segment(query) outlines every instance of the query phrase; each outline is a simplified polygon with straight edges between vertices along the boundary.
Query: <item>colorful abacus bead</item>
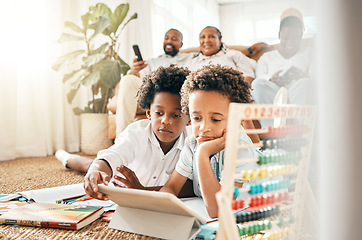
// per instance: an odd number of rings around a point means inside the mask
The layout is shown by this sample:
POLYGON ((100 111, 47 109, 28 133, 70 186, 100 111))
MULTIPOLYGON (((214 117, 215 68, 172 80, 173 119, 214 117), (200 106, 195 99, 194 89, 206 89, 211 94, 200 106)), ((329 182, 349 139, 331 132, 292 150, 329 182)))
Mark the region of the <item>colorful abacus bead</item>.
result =
POLYGON ((267 159, 265 158, 268 158, 264 155, 261 155, 257 158, 259 158, 259 161, 257 163, 260 165, 266 164, 267 162, 266 163, 267 159))
POLYGON ((256 170, 248 170, 249 181, 250 180, 255 180, 257 175, 255 171, 256 170))
POLYGON ((233 198, 237 198, 240 194, 239 188, 236 186, 234 186, 234 189, 233 198))
POLYGON ((245 203, 244 202, 244 201, 240 199, 236 199, 232 201, 232 209, 235 210, 241 209, 244 208, 245 203))

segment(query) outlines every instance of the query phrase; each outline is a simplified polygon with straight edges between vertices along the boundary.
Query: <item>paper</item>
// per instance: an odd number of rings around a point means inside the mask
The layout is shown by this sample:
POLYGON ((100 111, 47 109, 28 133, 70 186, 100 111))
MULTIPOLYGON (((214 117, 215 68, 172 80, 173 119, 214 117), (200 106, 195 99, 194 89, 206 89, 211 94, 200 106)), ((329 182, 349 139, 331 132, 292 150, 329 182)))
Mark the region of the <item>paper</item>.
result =
POLYGON ((61 186, 57 187, 41 189, 20 192, 20 194, 28 199, 28 200, 33 199, 35 202, 40 203, 56 203, 57 200, 68 198, 72 197, 86 194, 82 183, 78 184, 77 184, 61 186))
POLYGON ((107 201, 95 199, 91 199, 93 200, 90 200, 78 202, 73 203, 72 205, 76 205, 91 206, 103 206, 105 211, 105 212, 113 210, 115 210, 117 206, 113 201, 109 200, 107 201))
POLYGON ((17 193, 15 194, 0 194, 0 202, 5 202, 16 198, 21 197, 21 195, 17 193))
POLYGON ((206 222, 210 222, 215 220, 218 218, 211 218, 208 213, 206 207, 202 198, 198 197, 193 197, 191 198, 181 198, 179 199, 183 202, 193 210, 206 220, 206 222))

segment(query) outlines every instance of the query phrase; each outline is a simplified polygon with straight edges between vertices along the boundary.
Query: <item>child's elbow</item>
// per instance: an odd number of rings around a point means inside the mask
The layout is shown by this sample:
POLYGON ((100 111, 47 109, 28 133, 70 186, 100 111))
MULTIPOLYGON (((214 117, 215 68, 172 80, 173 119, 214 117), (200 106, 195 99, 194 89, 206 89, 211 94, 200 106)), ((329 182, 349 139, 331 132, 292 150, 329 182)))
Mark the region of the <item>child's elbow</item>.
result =
POLYGON ((207 209, 208 213, 211 218, 218 218, 218 209, 207 209))

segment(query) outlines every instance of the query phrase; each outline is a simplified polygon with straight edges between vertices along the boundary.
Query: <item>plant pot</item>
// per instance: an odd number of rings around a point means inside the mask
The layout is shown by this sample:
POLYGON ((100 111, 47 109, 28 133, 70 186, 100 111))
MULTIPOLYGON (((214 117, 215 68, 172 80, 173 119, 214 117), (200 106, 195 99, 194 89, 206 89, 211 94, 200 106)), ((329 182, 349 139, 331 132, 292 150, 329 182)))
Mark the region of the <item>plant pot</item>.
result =
POLYGON ((81 116, 81 149, 82 153, 89 155, 95 155, 101 150, 105 149, 109 147, 113 144, 112 140, 108 138, 108 114, 106 113, 103 114, 99 113, 82 113, 81 116))

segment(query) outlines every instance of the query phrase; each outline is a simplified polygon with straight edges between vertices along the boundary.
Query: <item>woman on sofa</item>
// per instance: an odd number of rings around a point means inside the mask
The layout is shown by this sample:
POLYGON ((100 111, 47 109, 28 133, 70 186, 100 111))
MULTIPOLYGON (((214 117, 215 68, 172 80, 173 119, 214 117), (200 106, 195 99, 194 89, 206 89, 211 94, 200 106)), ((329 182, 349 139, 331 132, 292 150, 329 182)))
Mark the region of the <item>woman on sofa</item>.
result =
POLYGON ((228 66, 240 71, 244 73, 244 77, 247 82, 251 83, 255 77, 254 69, 256 65, 256 61, 246 56, 252 54, 254 49, 256 51, 262 47, 267 44, 261 43, 255 44, 251 47, 245 50, 244 53, 236 50, 228 49, 222 41, 222 35, 219 29, 215 27, 211 26, 207 26, 199 33, 200 52, 194 55, 190 61, 185 64, 191 70, 195 70, 200 68, 203 66, 211 64, 224 66, 228 66))

